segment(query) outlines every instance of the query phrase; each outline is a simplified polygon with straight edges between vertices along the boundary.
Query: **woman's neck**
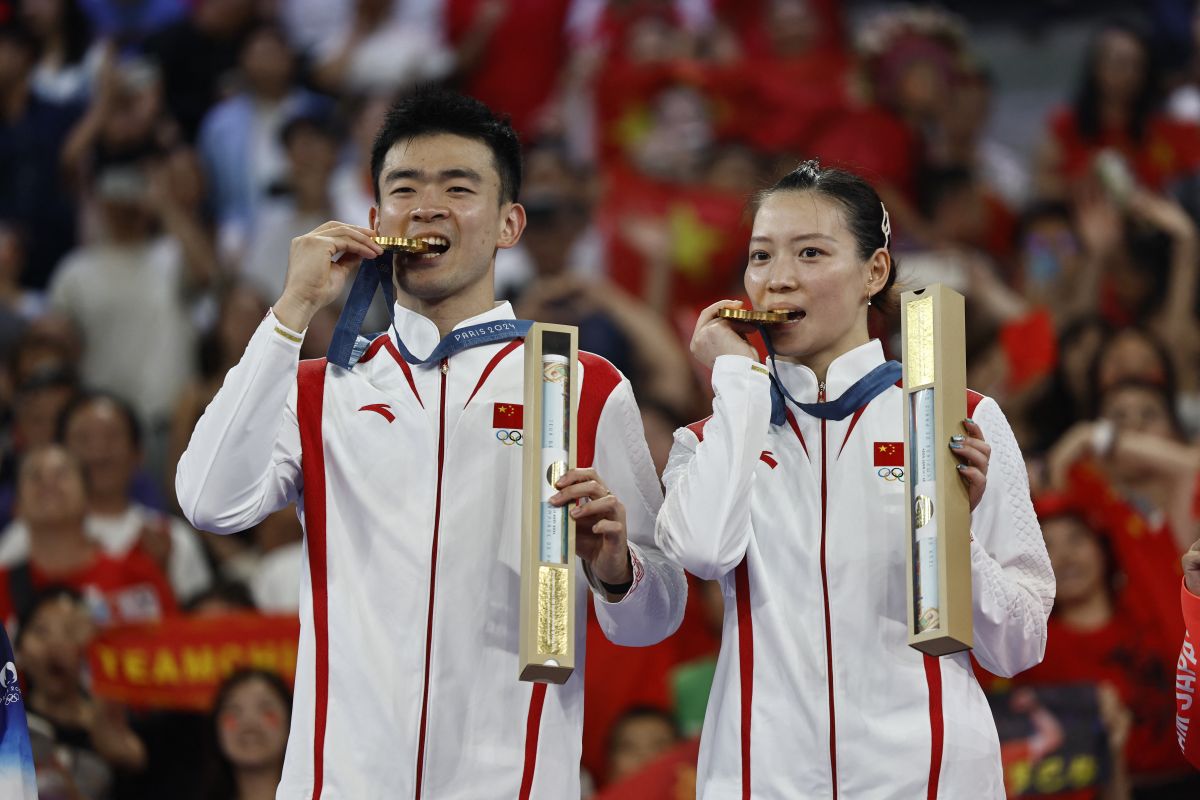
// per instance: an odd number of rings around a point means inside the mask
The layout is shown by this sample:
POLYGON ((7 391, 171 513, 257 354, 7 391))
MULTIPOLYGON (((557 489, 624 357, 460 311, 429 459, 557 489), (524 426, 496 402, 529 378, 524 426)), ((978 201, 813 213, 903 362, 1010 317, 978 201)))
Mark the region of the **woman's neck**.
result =
POLYGON ((1072 629, 1083 632, 1090 632, 1100 629, 1110 622, 1114 614, 1113 602, 1105 591, 1096 591, 1086 597, 1074 601, 1058 602, 1056 606, 1056 615, 1063 624, 1072 629))
POLYGON ((95 545, 85 536, 82 520, 76 519, 69 522, 30 526, 30 563, 43 571, 56 574, 70 573, 86 565, 95 557, 95 545))
POLYGON ((1120 130, 1126 129, 1130 124, 1132 116, 1125 101, 1115 100, 1102 101, 1099 109, 1102 127, 1107 130, 1113 129, 1120 130))
POLYGON ((281 765, 274 765, 265 767, 236 770, 235 775, 238 800, 274 800, 282 772, 281 765))

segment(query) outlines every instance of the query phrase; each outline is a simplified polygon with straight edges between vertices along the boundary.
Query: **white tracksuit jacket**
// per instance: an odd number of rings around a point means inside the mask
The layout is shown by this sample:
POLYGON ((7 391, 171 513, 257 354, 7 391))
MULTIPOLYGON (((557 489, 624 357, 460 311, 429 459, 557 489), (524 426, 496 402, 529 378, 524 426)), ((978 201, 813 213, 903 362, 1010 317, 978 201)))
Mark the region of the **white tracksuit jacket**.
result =
MULTIPOLYGON (((199 423, 178 468, 176 485, 182 509, 196 527, 221 533, 241 531, 294 500, 305 527, 305 562, 300 601, 301 636, 290 738, 278 797, 293 800, 579 798, 587 578, 580 567, 576 672, 560 687, 518 681, 521 448, 496 425, 497 406, 523 403, 523 351, 519 341, 479 346, 429 366, 409 366, 398 356, 390 334, 379 336, 352 372, 317 361, 298 363, 299 338, 269 314, 199 423)), ((597 617, 612 642, 635 646, 655 643, 674 632, 682 617, 687 591, 682 573, 653 544, 653 525, 662 497, 629 383, 605 360, 582 353, 579 466, 594 466, 626 507, 635 585, 618 604, 596 595, 597 617)), ((397 306, 396 328, 411 351, 422 357, 438 343, 437 329, 431 321, 397 306)), ((505 303, 458 326, 512 319, 511 307, 505 303)))
MULTIPOLYGON (((698 779, 699 797, 798 800, 802 798, 979 800, 1004 797, 997 731, 966 652, 936 660, 907 646, 904 483, 879 476, 872 451, 881 442, 903 442, 901 388, 889 387, 856 415, 828 423, 792 408, 787 425, 771 426, 769 378, 764 367, 738 355, 716 360, 712 381, 716 395, 713 417, 678 431, 665 475, 666 495, 655 535, 662 550, 699 577, 720 580, 726 602, 720 657, 702 734, 698 779)), ((1055 582, 1030 499, 1024 464, 1010 428, 995 401, 976 395, 967 403, 993 449, 985 494, 971 518, 975 657, 990 671, 1009 676, 1042 660, 1055 582)), ((826 395, 830 401, 883 361, 882 347, 875 340, 837 358, 828 369, 826 395)), ((779 362, 779 377, 798 402, 817 402, 819 385, 807 367, 779 362)))

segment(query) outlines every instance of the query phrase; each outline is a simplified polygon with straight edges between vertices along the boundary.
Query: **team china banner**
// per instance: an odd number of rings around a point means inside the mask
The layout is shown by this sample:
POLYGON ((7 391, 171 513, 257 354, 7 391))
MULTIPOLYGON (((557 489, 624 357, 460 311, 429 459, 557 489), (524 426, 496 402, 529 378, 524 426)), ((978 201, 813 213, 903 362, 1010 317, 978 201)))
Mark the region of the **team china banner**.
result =
POLYGON ((222 680, 240 668, 252 667, 273 671, 293 683, 296 667, 299 624, 297 617, 238 613, 213 616, 171 618, 163 623, 118 626, 104 630, 91 644, 88 655, 94 694, 137 708, 207 711, 222 680))

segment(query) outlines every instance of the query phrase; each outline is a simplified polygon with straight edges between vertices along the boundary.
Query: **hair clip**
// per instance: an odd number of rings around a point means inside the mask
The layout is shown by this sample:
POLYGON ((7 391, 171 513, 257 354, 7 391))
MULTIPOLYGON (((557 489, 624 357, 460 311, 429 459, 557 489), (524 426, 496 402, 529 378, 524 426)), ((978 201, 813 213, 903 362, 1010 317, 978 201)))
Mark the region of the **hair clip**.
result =
POLYGON ((891 234, 890 217, 885 205, 881 202, 882 218, 881 225, 881 229, 885 239, 884 249, 890 248, 890 238, 891 234))

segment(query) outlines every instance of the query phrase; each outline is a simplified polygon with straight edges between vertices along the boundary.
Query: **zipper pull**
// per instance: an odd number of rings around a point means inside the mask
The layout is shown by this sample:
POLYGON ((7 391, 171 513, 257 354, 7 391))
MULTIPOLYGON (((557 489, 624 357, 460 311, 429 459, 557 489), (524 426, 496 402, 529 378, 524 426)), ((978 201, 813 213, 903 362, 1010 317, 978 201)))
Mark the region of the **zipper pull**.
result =
POLYGON ((826 394, 826 384, 823 382, 819 382, 818 386, 819 390, 818 395, 818 402, 825 402, 826 394))
POLYGON ((448 372, 448 358, 443 358, 441 364, 440 370, 443 375, 446 375, 448 372))

